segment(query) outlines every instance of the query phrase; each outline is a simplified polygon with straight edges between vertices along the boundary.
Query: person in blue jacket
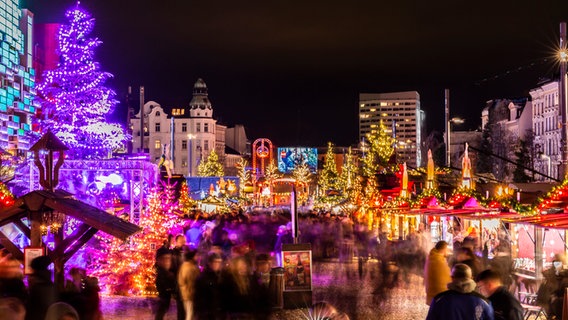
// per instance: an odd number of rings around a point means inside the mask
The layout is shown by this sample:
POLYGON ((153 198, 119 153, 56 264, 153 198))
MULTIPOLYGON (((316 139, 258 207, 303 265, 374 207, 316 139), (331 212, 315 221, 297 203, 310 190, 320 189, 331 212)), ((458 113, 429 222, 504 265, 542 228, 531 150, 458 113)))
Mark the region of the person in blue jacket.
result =
POLYGON ((494 312, 492 307, 488 301, 481 295, 475 291, 476 283, 472 278, 472 272, 470 267, 465 264, 458 263, 453 267, 451 276, 452 280, 448 285, 448 290, 437 295, 433 298, 426 320, 494 320, 494 312))

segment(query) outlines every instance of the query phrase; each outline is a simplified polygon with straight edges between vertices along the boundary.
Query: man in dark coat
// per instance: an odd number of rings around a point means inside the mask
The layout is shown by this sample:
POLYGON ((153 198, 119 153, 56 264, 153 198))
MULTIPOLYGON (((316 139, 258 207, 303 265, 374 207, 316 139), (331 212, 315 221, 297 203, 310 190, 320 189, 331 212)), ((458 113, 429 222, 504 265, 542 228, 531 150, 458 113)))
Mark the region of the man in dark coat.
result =
POLYGON ((58 301, 58 293, 55 284, 51 281, 52 275, 48 267, 52 262, 48 256, 40 256, 31 261, 32 274, 29 278, 29 298, 26 310, 26 320, 44 319, 50 305, 58 301))
POLYGON ((158 292, 159 302, 155 318, 155 320, 162 320, 167 312, 170 306, 172 296, 175 292, 176 284, 176 276, 171 270, 171 254, 165 251, 161 251, 157 257, 156 266, 157 271, 156 282, 156 288, 158 292))
POLYGON ((477 285, 480 293, 489 299, 494 309, 494 316, 495 320, 523 320, 523 310, 519 302, 503 285, 501 281, 501 275, 497 272, 489 269, 481 272, 477 278, 477 285))
POLYGON ((221 272, 223 261, 221 255, 213 252, 208 255, 206 268, 203 271, 197 278, 195 284, 195 292, 193 305, 194 309, 194 317, 199 320, 215 320, 222 319, 220 283, 221 279, 221 272))
POLYGON ((472 272, 469 266, 459 263, 453 267, 451 276, 452 280, 448 285, 448 290, 436 295, 432 301, 426 320, 445 320, 449 319, 456 320, 494 320, 493 307, 481 295, 474 291, 476 287, 476 283, 472 278, 472 272))

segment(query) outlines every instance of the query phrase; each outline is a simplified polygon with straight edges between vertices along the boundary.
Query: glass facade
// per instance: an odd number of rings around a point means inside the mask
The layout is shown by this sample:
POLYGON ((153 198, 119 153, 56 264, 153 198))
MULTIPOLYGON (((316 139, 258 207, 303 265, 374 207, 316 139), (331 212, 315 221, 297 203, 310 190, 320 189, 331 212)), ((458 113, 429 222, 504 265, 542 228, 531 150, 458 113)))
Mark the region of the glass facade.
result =
POLYGON ((18 4, 19 0, 0 0, 0 125, 0 148, 14 152, 19 152, 28 150, 30 146, 30 140, 26 133, 32 130, 32 120, 40 106, 34 101, 35 89, 35 73, 31 65, 30 49, 31 41, 31 31, 33 23, 33 18, 31 14, 23 14, 18 4), (23 20, 25 28, 25 33, 20 28, 23 20))

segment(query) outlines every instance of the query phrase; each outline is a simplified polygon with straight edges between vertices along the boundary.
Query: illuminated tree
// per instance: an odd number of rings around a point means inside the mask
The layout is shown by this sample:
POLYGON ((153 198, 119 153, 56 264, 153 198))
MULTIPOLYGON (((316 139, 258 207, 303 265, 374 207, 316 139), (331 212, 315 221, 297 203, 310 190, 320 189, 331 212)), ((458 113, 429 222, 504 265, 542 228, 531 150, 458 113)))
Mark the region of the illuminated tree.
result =
POLYGON ((236 163, 237 171, 237 175, 239 179, 239 195, 244 198, 244 191, 246 184, 246 183, 250 181, 251 177, 250 171, 247 171, 247 169, 248 163, 246 159, 242 158, 236 163))
POLYGON ((147 198, 146 209, 142 211, 140 218, 140 225, 142 231, 134 235, 126 242, 105 234, 97 234, 96 238, 99 239, 99 247, 95 249, 90 249, 91 263, 89 263, 91 274, 99 279, 103 292, 110 294, 127 295, 148 295, 155 294, 155 257, 156 251, 169 234, 178 233, 182 230, 182 221, 180 217, 182 210, 179 203, 175 199, 175 185, 165 184, 160 188, 153 189, 147 198))
POLYGON ((186 216, 190 216, 191 212, 196 206, 197 202, 190 197, 189 193, 189 189, 186 181, 184 181, 181 186, 180 189, 180 196, 179 201, 180 211, 186 216))
POLYGON ((303 163, 293 168, 292 175, 296 182, 303 190, 297 190, 303 192, 299 192, 298 199, 300 203, 307 201, 309 194, 309 186, 311 182, 312 178, 312 173, 307 163, 303 163))
POLYGON ((198 166, 197 171, 197 175, 201 177, 220 177, 224 176, 224 170, 223 166, 219 160, 219 156, 213 148, 207 157, 205 161, 201 161, 198 166))
POLYGON ((368 140, 371 147, 370 151, 375 154, 377 160, 379 165, 386 166, 391 157, 394 152, 394 147, 396 140, 390 134, 387 129, 382 120, 379 123, 379 129, 367 135, 368 140))
POLYGON ((350 147, 346 156, 345 157, 345 161, 342 167, 341 173, 339 177, 339 184, 340 188, 347 197, 352 201, 356 199, 361 190, 361 186, 359 180, 359 169, 356 165, 353 156, 351 147, 350 147))
POLYGON ((376 175, 378 169, 378 165, 376 164, 375 155, 374 153, 369 150, 364 154, 363 158, 363 162, 362 175, 367 178, 372 177, 376 175))
POLYGON ((279 168, 275 165, 274 160, 271 159, 269 165, 265 168, 265 172, 264 176, 265 180, 270 184, 275 180, 280 178, 283 176, 278 169, 279 168))
POLYGON ((328 149, 324 159, 324 165, 322 170, 319 175, 318 180, 318 184, 321 191, 325 193, 326 191, 331 190, 337 189, 338 185, 338 178, 339 176, 337 171, 335 159, 335 155, 333 151, 333 144, 330 142, 328 142, 328 149))
POLYGON ((57 68, 44 72, 44 81, 37 86, 43 114, 43 120, 40 125, 43 132, 50 130, 70 148, 68 155, 73 158, 106 158, 112 150, 122 148, 127 138, 123 128, 117 124, 111 124, 107 122, 106 116, 112 112, 117 102, 114 91, 104 85, 105 81, 113 76, 109 73, 100 71, 100 66, 94 59, 94 51, 102 43, 98 39, 89 37, 94 27, 94 20, 89 13, 82 9, 78 3, 66 12, 67 23, 62 25, 58 33, 58 52, 60 56, 60 62, 57 68))

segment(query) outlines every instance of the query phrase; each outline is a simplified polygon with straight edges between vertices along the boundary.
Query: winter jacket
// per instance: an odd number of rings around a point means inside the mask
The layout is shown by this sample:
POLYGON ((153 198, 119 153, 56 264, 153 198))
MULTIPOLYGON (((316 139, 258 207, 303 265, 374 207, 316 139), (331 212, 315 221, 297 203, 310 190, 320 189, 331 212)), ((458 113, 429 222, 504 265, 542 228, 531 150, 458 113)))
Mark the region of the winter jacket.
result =
POLYGON ((509 292, 504 287, 500 287, 488 298, 492 305, 494 309, 495 320, 522 320, 524 311, 521 305, 517 299, 509 292))
POLYGON ((426 320, 494 320, 494 312, 492 307, 489 302, 484 299, 481 295, 474 291, 476 284, 472 279, 457 281, 448 284, 448 290, 436 295, 432 301, 426 320))
POLYGON ((426 292, 426 303, 429 305, 434 297, 438 294, 447 290, 447 286, 451 281, 451 271, 444 256, 437 250, 433 248, 426 260, 424 274, 424 280, 426 292))
POLYGON ((199 275, 200 271, 197 265, 194 261, 185 261, 181 266, 179 271, 178 278, 178 283, 182 301, 193 301, 195 290, 195 281, 199 275))

